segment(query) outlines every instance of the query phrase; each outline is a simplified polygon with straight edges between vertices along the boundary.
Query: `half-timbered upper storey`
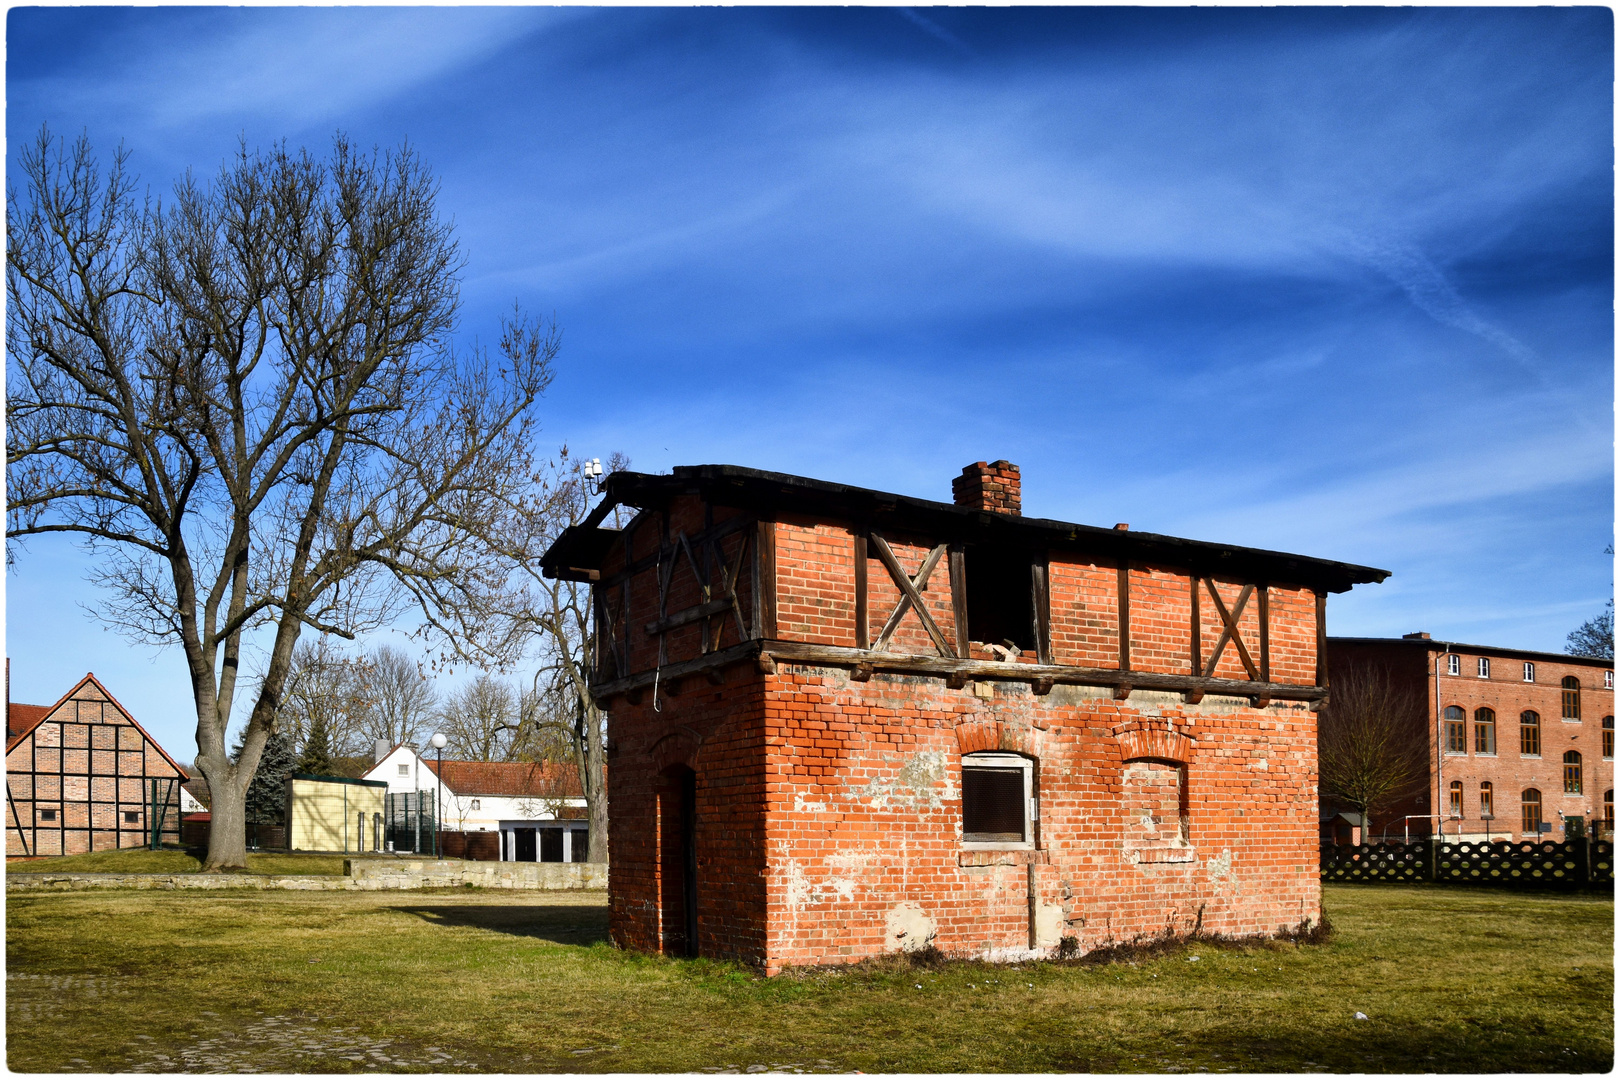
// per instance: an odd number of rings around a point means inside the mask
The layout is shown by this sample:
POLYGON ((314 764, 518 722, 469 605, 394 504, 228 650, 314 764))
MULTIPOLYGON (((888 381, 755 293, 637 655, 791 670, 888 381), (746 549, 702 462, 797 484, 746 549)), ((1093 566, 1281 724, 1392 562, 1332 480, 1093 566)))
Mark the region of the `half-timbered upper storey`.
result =
POLYGON ((751 661, 768 671, 779 660, 847 666, 858 681, 876 670, 938 676, 957 686, 969 680, 1022 680, 1043 695, 1055 682, 1111 686, 1120 698, 1134 689, 1179 690, 1195 703, 1206 693, 1318 702, 1327 694, 1323 655, 1326 595, 1389 576, 1383 570, 1286 553, 1020 516, 1019 470, 1007 462, 978 463, 955 479, 952 504, 728 465, 677 466, 672 475, 617 472, 604 481, 605 499, 585 521, 567 530, 541 560, 547 576, 592 582, 599 633, 594 691, 602 701, 651 689, 678 694, 682 679, 701 674, 717 680, 730 664, 751 661), (601 524, 621 505, 636 511, 622 530, 601 524))

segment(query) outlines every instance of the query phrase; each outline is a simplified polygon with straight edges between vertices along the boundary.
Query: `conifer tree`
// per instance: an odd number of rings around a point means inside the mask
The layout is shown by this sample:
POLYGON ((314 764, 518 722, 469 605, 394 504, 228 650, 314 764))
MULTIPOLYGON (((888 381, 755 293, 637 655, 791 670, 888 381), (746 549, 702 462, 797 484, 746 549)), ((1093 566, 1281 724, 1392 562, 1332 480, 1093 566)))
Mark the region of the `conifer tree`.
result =
MULTIPOLYGON (((284 824, 285 808, 285 782, 297 768, 297 755, 294 741, 290 731, 274 730, 265 745, 260 764, 246 793, 246 821, 253 824, 277 825, 284 824)), ((240 738, 234 752, 236 757, 242 752, 240 738)))
POLYGON ((317 720, 311 724, 302 753, 298 759, 297 772, 319 775, 333 775, 335 767, 331 755, 329 727, 324 720, 317 720))

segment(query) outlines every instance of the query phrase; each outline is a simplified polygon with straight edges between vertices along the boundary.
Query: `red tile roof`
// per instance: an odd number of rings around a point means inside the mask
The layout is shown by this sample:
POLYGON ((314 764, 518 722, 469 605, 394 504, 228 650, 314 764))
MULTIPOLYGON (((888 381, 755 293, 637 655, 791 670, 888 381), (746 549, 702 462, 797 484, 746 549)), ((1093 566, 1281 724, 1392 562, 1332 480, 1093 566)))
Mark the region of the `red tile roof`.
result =
MULTIPOLYGON (((479 795, 495 797, 549 798, 579 798, 584 796, 575 765, 552 762, 540 763, 514 763, 443 761, 443 781, 456 795, 479 795)), ((423 757, 426 766, 437 774, 437 762, 423 757)))
POLYGON ((32 705, 12 702, 7 705, 7 739, 30 728, 52 710, 53 706, 32 705))

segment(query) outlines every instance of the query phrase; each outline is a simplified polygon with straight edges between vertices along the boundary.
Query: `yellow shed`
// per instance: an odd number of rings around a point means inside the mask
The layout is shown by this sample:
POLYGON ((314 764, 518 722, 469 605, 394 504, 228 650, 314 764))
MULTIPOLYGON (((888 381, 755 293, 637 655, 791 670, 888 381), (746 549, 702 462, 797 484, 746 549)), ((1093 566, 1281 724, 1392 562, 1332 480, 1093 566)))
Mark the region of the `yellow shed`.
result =
POLYGON ((287 845, 291 850, 369 852, 381 850, 386 782, 343 777, 296 773, 287 780, 287 845))

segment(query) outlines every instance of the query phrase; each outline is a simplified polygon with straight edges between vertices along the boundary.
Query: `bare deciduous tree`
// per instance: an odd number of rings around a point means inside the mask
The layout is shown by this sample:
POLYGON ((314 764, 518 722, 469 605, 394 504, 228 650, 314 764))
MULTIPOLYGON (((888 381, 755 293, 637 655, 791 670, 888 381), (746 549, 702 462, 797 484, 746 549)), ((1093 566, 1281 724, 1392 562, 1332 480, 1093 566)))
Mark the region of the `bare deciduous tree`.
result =
MULTIPOLYGON (((543 578, 539 557, 565 528, 580 522, 589 513, 595 485, 565 447, 524 500, 513 504, 512 512, 498 520, 501 529, 489 537, 493 547, 502 553, 509 573, 506 589, 469 597, 470 606, 458 613, 459 623, 478 626, 482 632, 475 636, 443 636, 457 655, 474 662, 511 666, 538 653, 539 665, 533 680, 533 706, 524 711, 524 729, 516 735, 517 743, 542 746, 559 736, 567 741, 577 766, 587 805, 590 861, 608 861, 607 808, 605 793, 605 716, 590 695, 596 632, 589 584, 543 578)), ((629 459, 615 452, 606 465, 610 473, 628 468, 629 459)))
POLYGON ((1371 836, 1372 814, 1427 789, 1430 735, 1423 719, 1425 712, 1418 690, 1399 684, 1385 668, 1356 668, 1335 679, 1328 705, 1320 715, 1318 730, 1319 788, 1321 792, 1350 804, 1363 816, 1363 837, 1371 836))
POLYGON ((437 697, 433 686, 415 662, 403 653, 389 646, 379 646, 367 654, 365 675, 369 708, 362 722, 362 733, 367 740, 382 740, 391 747, 403 744, 418 745, 437 708, 437 697))
POLYGON ((507 681, 486 673, 446 696, 439 712, 439 728, 447 738, 446 752, 449 756, 472 761, 511 761, 515 734, 519 726, 519 696, 507 681))
POLYGON ((294 646, 305 627, 352 638, 417 610, 433 632, 471 632, 456 621, 505 585, 508 568, 479 544, 530 487, 535 400, 550 380, 556 332, 518 317, 503 325, 499 359, 453 347, 461 256, 436 207, 437 183, 411 150, 361 152, 339 135, 325 161, 279 146, 264 154, 242 148, 210 183, 180 180, 167 206, 140 196, 121 150, 104 175, 86 139, 67 147, 43 131, 18 153, 18 185, 8 188, 8 521, 10 538, 65 531, 88 538, 107 598, 102 616, 138 639, 182 645, 197 712, 197 760, 214 796, 207 869, 245 866, 244 796, 284 694, 294 646), (239 693, 249 705, 240 760, 232 762, 225 733, 239 693), (266 638, 263 675, 243 683, 244 643, 251 632, 266 638))
POLYGON ((295 645, 275 728, 287 731, 301 750, 313 740, 324 741, 327 756, 354 756, 364 745, 363 724, 372 707, 366 660, 350 656, 334 646, 327 635, 318 635, 313 641, 306 639, 295 645))
MULTIPOLYGON (((1565 652, 1571 655, 1610 660, 1614 660, 1614 636, 1613 629, 1614 603, 1612 596, 1607 602, 1603 612, 1584 622, 1567 636, 1565 652)), ((1605 549, 1604 553, 1613 557, 1614 547, 1612 541, 1605 549)))

